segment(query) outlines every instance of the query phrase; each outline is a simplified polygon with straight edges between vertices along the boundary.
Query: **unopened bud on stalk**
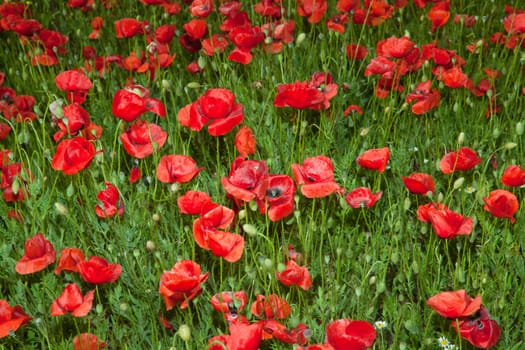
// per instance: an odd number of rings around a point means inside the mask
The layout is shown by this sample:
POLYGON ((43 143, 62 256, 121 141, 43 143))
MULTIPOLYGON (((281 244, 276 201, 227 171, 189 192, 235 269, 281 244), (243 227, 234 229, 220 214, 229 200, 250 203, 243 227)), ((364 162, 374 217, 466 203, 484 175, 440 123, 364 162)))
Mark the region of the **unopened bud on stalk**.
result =
POLYGON ((159 222, 160 220, 160 215, 158 213, 154 213, 152 216, 152 220, 155 222, 159 222))
POLYGON ((302 32, 298 34, 296 41, 296 45, 298 46, 302 44, 302 43, 306 38, 306 34, 303 32, 302 32))
POLYGON ((494 139, 498 138, 500 136, 501 132, 498 128, 494 128, 493 131, 492 135, 494 139))
POLYGON ((189 326, 185 324, 183 324, 179 327, 178 332, 177 332, 181 339, 186 342, 190 340, 191 336, 191 330, 189 326))
POLYGON ((201 87, 201 85, 197 82, 189 82, 187 85, 188 88, 193 89, 197 89, 201 87))
POLYGON ((146 243, 146 250, 150 252, 154 251, 156 248, 156 246, 154 242, 150 240, 149 239, 146 243))
POLYGON ((511 142, 509 142, 504 145, 505 149, 510 150, 516 147, 517 147, 517 143, 511 142))
POLYGON ((171 88, 171 82, 168 80, 164 79, 161 81, 161 85, 163 89, 168 90, 171 88))
POLYGON ((461 145, 464 143, 465 139, 465 134, 464 132, 460 132, 459 136, 458 134, 457 142, 460 146, 461 145))
POLYGON ((453 188, 455 190, 459 189, 461 186, 462 188, 463 182, 464 184, 465 178, 463 177, 462 177, 458 178, 458 179, 454 181, 453 188))
POLYGON ((238 214, 238 219, 240 220, 244 220, 246 217, 246 211, 247 210, 243 209, 239 211, 238 214))
POLYGON ((257 230, 256 226, 255 226, 251 224, 244 224, 242 227, 244 232, 245 232, 250 236, 254 236, 256 235, 258 230, 257 230))
POLYGON ((69 213, 67 207, 61 203, 57 202, 55 202, 55 208, 58 214, 65 216, 67 216, 69 213))
POLYGON ((517 123, 515 129, 516 134, 519 136, 523 135, 524 131, 524 123, 520 121, 520 122, 517 123))

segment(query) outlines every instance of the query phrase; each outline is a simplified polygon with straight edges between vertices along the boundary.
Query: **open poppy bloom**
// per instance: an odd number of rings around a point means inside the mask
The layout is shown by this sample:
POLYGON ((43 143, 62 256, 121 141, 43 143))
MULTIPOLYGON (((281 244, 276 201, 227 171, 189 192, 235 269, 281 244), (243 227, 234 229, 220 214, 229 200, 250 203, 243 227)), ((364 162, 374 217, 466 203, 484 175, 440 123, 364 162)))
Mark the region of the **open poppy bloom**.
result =
POLYGON ((70 103, 77 103, 82 104, 86 99, 87 94, 92 87, 92 83, 88 77, 81 71, 77 70, 70 70, 59 73, 55 78, 55 81, 57 88, 67 93, 67 98, 70 103))
POLYGON ((264 202, 258 200, 258 205, 261 213, 267 212, 269 219, 274 222, 279 220, 293 213, 295 206, 294 196, 296 188, 292 178, 287 175, 269 175, 268 180, 268 186, 264 202))
POLYGON ((325 197, 333 193, 342 193, 343 190, 340 185, 335 182, 334 177, 334 167, 331 159, 325 156, 320 155, 314 157, 306 158, 302 164, 291 164, 293 175, 298 185, 301 185, 301 193, 308 198, 320 198, 325 197))
POLYGON ((460 335, 464 339, 468 341, 477 348, 488 349, 496 345, 501 334, 501 330, 497 322, 491 319, 485 307, 481 305, 480 311, 471 317, 461 319, 459 322, 453 321, 452 326, 460 335))
POLYGON ((178 198, 177 203, 179 209, 182 214, 199 215, 204 214, 218 206, 207 193, 200 191, 189 190, 183 195, 178 198))
POLYGON ((447 239, 452 239, 458 235, 468 235, 471 233, 473 226, 473 219, 469 217, 466 217, 447 208, 445 209, 433 209, 428 212, 430 222, 435 232, 440 238, 447 239))
MULTIPOLYGON (((90 124, 90 118, 89 114, 81 105, 77 103, 73 103, 63 107, 62 110, 63 117, 59 119, 57 115, 53 115, 55 123, 56 123, 60 130, 53 135, 53 139, 57 142, 63 137, 69 134, 69 135, 76 136, 79 132, 90 124)), ((54 107, 58 110, 61 108, 56 106, 54 107)), ((51 105, 49 109, 52 109, 51 105)))
POLYGON ((210 251, 216 256, 222 257, 225 260, 231 263, 238 261, 241 257, 243 253, 244 249, 244 239, 242 235, 225 231, 216 230, 212 229, 207 232, 206 237, 208 246, 210 251))
POLYGON ((417 216, 420 221, 428 223, 430 222, 430 214, 432 211, 439 210, 445 210, 449 208, 444 204, 442 203, 429 203, 424 205, 420 205, 417 210, 417 216))
POLYGON ((79 272, 78 263, 85 259, 84 253, 80 249, 76 248, 63 248, 60 255, 57 266, 54 271, 55 274, 58 275, 63 271, 75 272, 79 272))
POLYGON ((309 271, 306 266, 300 266, 293 260, 289 260, 286 265, 285 269, 282 271, 277 271, 276 274, 277 278, 282 284, 287 286, 296 285, 304 290, 308 290, 312 284, 312 279, 309 271))
POLYGON ((148 23, 145 21, 140 21, 136 19, 132 18, 123 18, 115 21, 114 24, 117 38, 130 38, 136 35, 141 35, 145 33, 145 28, 148 23))
POLYGON ((196 163, 192 158, 184 155, 169 155, 161 157, 157 167, 157 172, 156 172, 158 180, 165 183, 185 183, 191 181, 203 168, 197 168, 196 163))
POLYGON ((431 175, 424 173, 412 173, 408 177, 402 176, 403 183, 410 193, 416 194, 431 195, 435 192, 435 184, 434 180, 431 175))
POLYGON ((142 86, 135 84, 124 89, 120 89, 116 92, 112 102, 112 112, 116 117, 125 121, 130 122, 138 118, 144 113, 148 111, 165 118, 166 114, 165 107, 162 101, 152 97, 150 97, 150 92, 142 86))
POLYGON ((512 224, 515 222, 515 218, 512 216, 519 210, 519 203, 516 196, 512 193, 508 191, 499 189, 490 192, 488 197, 483 198, 484 203, 485 201, 484 209, 489 212, 493 215, 500 218, 508 218, 512 224))
POLYGON ((296 81, 295 83, 287 84, 281 84, 277 86, 277 94, 274 99, 274 107, 289 107, 297 109, 305 109, 307 108, 316 110, 318 106, 325 101, 325 96, 322 91, 319 90, 315 87, 310 85, 309 82, 302 82, 296 81))
POLYGON ((124 211, 124 207, 119 195, 118 189, 111 183, 106 181, 105 183, 106 189, 98 192, 97 197, 101 204, 97 204, 95 208, 96 215, 102 218, 111 217, 118 213, 121 217, 124 211))
POLYGON ((252 302, 251 309, 252 314, 258 317, 262 317, 266 319, 286 319, 291 313, 291 308, 287 301, 275 294, 271 294, 266 296, 259 294, 256 297, 256 301, 252 302))
POLYGON ((376 332, 373 326, 366 321, 345 319, 340 319, 331 322, 327 325, 326 332, 326 336, 327 342, 336 350, 363 350, 372 347, 376 337, 376 332))
POLYGON ((250 324, 251 323, 238 321, 229 323, 229 328, 230 334, 225 334, 213 337, 208 342, 208 350, 221 350, 225 349, 246 350, 258 350, 262 339, 262 323, 258 322, 250 324))
POLYGON ((505 169, 502 175, 501 180, 502 183, 507 186, 518 187, 525 185, 525 170, 518 165, 508 165, 505 169))
POLYGON ((70 313, 76 317, 82 317, 87 315, 91 309, 95 291, 92 290, 83 295, 78 285, 74 283, 66 286, 59 297, 55 299, 51 306, 51 316, 58 316, 70 313))
POLYGON ((73 339, 73 350, 99 350, 105 348, 107 344, 99 339, 96 335, 88 333, 81 333, 73 339))
POLYGON ((52 160, 51 165, 54 170, 62 171, 68 175, 73 175, 89 166, 95 155, 96 154, 95 147, 92 143, 85 138, 80 136, 61 141, 58 145, 56 152, 52 160))
POLYGON ((360 61, 364 59, 367 56, 368 52, 366 46, 354 43, 351 43, 346 46, 346 53, 347 57, 351 60, 360 61))
POLYGON ((139 120, 130 126, 125 132, 120 135, 120 139, 126 152, 131 156, 140 159, 144 158, 159 150, 163 146, 167 139, 167 133, 159 126, 153 123, 148 123, 147 121, 139 120))
POLYGON ((376 149, 370 149, 362 153, 356 160, 357 164, 362 167, 367 169, 376 170, 381 173, 385 170, 390 157, 390 151, 388 147, 376 149))
POLYGON ((474 150, 470 148, 466 147, 461 147, 458 151, 454 152, 450 152, 445 155, 440 161, 440 167, 441 171, 445 174, 450 174, 456 171, 463 171, 470 170, 482 161, 482 158, 479 158, 474 150))
POLYGON ((176 263, 171 270, 163 272, 160 279, 159 293, 162 295, 166 306, 166 310, 171 310, 174 306, 179 305, 182 310, 188 306, 188 302, 202 293, 201 283, 205 282, 208 277, 208 273, 201 274, 201 269, 200 265, 190 260, 183 260, 176 263))
POLYGON ((9 336, 11 332, 15 332, 19 327, 28 323, 32 318, 27 315, 24 311, 21 306, 17 305, 12 308, 6 300, 0 299, 0 339, 9 336))
POLYGON ((20 260, 16 263, 15 268, 16 272, 23 275, 37 272, 42 270, 56 261, 56 253, 52 244, 46 239, 42 233, 37 233, 36 235, 26 240, 24 254, 20 260))
POLYGON ((378 192, 374 194, 369 188, 363 187, 359 187, 349 192, 345 197, 346 202, 353 208, 369 208, 375 205, 377 201, 381 198, 383 192, 378 192))
POLYGON ((237 316, 238 313, 243 310, 248 301, 248 297, 245 291, 239 291, 235 292, 227 291, 216 294, 212 297, 210 301, 212 306, 215 310, 225 314, 231 313, 233 315, 237 316))
POLYGON ((268 168, 265 161, 249 160, 245 160, 241 157, 237 157, 232 163, 228 177, 224 177, 220 180, 222 185, 230 197, 231 196, 236 201, 248 202, 254 199, 260 200, 264 200, 268 186, 269 177, 268 172, 268 168))
POLYGON ((213 136, 221 136, 226 134, 231 131, 234 127, 242 122, 244 118, 244 110, 243 105, 239 103, 235 103, 235 95, 230 90, 221 88, 208 89, 204 94, 194 102, 183 107, 178 113, 177 117, 181 125, 186 126, 196 131, 200 131, 204 126, 208 124, 208 133, 213 136))
POLYGON ((117 263, 108 263, 106 259, 96 256, 92 256, 86 261, 79 261, 78 266, 79 272, 84 281, 94 284, 103 284, 113 282, 117 280, 120 276, 122 271, 121 265, 117 263))
POLYGON ((248 126, 244 125, 237 131, 235 138, 235 146, 239 154, 243 158, 247 158, 248 155, 255 154, 256 150, 256 141, 252 130, 248 126))
POLYGON ((263 325, 263 339, 276 339, 284 343, 289 344, 297 344, 304 345, 309 341, 305 335, 305 332, 309 332, 309 328, 305 324, 301 323, 295 327, 291 329, 289 329, 284 325, 278 321, 273 319, 266 320, 260 321, 263 325))
POLYGON ((464 317, 468 317, 479 311, 482 301, 481 295, 478 294, 475 298, 472 298, 468 295, 467 295, 465 290, 458 290, 456 291, 450 291, 438 293, 427 300, 427 304, 440 315, 447 318, 455 319, 464 317))
POLYGON ((432 81, 428 80, 417 85, 411 93, 407 95, 405 101, 410 104, 414 101, 417 101, 412 105, 411 109, 414 114, 419 115, 423 114, 439 106, 440 102, 440 94, 438 89, 431 89, 431 82, 432 81))
POLYGON ((301 0, 297 2, 297 14, 304 17, 307 17, 308 22, 312 24, 319 23, 326 12, 328 5, 326 0, 321 0, 317 1, 313 0, 301 0))

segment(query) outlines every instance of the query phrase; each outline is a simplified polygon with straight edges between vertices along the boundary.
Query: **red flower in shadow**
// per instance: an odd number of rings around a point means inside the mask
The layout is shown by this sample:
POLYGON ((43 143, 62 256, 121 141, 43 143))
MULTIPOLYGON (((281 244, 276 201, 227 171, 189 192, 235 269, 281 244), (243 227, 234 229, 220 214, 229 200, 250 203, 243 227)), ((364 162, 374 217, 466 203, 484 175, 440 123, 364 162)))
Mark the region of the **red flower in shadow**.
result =
POLYGON ((474 167, 482 161, 482 158, 478 157, 475 151, 470 148, 466 147, 462 147, 456 152, 450 152, 445 155, 440 161, 440 167, 441 171, 445 174, 450 174, 456 171, 464 171, 469 170, 474 167))
POLYGON ((307 158, 303 161, 303 164, 292 164, 292 173, 298 185, 301 185, 301 193, 308 198, 321 198, 329 195, 333 193, 342 193, 344 190, 334 181, 334 167, 330 158, 320 155, 319 156, 307 158))
POLYGON ((381 173, 385 170, 390 157, 390 151, 388 147, 376 149, 371 149, 364 152, 356 159, 357 164, 362 167, 367 169, 376 170, 381 173))
POLYGON ((95 291, 92 290, 83 295, 78 285, 74 283, 65 286, 60 296, 56 299, 54 301, 51 306, 51 316, 60 316, 69 313, 76 317, 82 317, 87 315, 91 309, 95 291))
POLYGON ((309 271, 306 266, 300 266, 293 260, 289 260, 284 270, 282 271, 277 271, 276 274, 277 278, 282 284, 287 286, 296 285, 304 290, 308 290, 312 284, 312 279, 309 271))
POLYGON ((123 89, 118 90, 115 95, 112 102, 112 113, 118 118, 130 122, 136 119, 146 112, 149 111, 162 117, 167 116, 163 102, 155 98, 150 97, 149 91, 145 88, 139 85, 133 85, 123 89))
POLYGON ((314 24, 320 22, 327 10, 327 0, 297 0, 297 14, 304 17, 307 17, 309 23, 314 24))
POLYGON ((56 261, 56 253, 52 244, 46 239, 42 233, 37 233, 36 235, 26 240, 24 254, 20 260, 16 263, 15 268, 16 272, 23 275, 37 272, 42 270, 56 261))
POLYGON ((468 317, 477 313, 480 309, 482 301, 481 295, 478 294, 475 298, 472 298, 466 294, 466 290, 459 290, 453 291, 442 292, 429 298, 426 303, 435 311, 442 316, 448 318, 455 319, 464 317, 468 317))
POLYGON ((512 224, 515 222, 515 218, 512 216, 519 210, 519 203, 516 196, 512 193, 508 191, 499 189, 490 192, 488 197, 483 198, 484 203, 485 201, 484 209, 489 212, 493 215, 500 218, 508 218, 512 224))
POLYGON ((96 153, 94 145, 84 137, 76 137, 71 139, 66 139, 59 143, 55 154, 52 160, 51 165, 54 170, 64 171, 64 174, 71 175, 75 174, 89 166, 96 153))
POLYGON ((159 150, 163 146, 167 139, 167 133, 159 126, 153 123, 148 123, 147 121, 139 120, 131 125, 125 132, 120 135, 120 139, 126 152, 131 156, 140 159, 144 158, 159 150))
POLYGON ((212 297, 210 301, 212 306, 215 310, 224 314, 231 314, 235 316, 241 311, 243 310, 247 303, 248 297, 245 291, 239 291, 235 292, 227 291, 216 294, 212 297))
POLYGON ((298 344, 302 345, 306 344, 308 340, 304 333, 310 330, 305 324, 301 323, 292 329, 289 329, 284 325, 278 321, 272 319, 268 320, 259 321, 263 324, 263 340, 274 338, 284 343, 291 344, 298 344))
POLYGON ((525 185, 525 170, 518 165, 508 165, 505 169, 502 175, 501 180, 502 183, 507 186, 517 187, 525 185))
POLYGON ((108 263, 104 258, 96 256, 92 256, 86 261, 80 261, 77 266, 78 266, 79 272, 84 281, 89 283, 96 284, 103 284, 113 282, 117 280, 120 276, 122 271, 121 265, 117 263, 108 263))
POLYGON ((107 344, 99 339, 96 335, 88 333, 81 333, 73 339, 73 350, 99 350, 105 348, 107 344))
POLYGON ((173 182, 183 183, 191 181, 203 168, 197 168, 196 163, 192 158, 182 155, 168 155, 161 158, 158 164, 156 173, 159 181, 167 183, 175 183, 173 182))
POLYGON ((80 249, 76 248, 63 248, 61 252, 59 260, 57 266, 54 271, 56 275, 60 274, 63 270, 71 272, 79 272, 78 263, 85 259, 84 253, 80 249))
POLYGON ((17 305, 12 308, 6 300, 0 299, 0 339, 9 336, 11 332, 15 332, 19 327, 28 323, 32 318, 27 315, 24 311, 21 306, 17 305))
POLYGON ((119 194, 117 187, 109 182, 105 182, 106 189, 98 192, 97 197, 101 204, 97 204, 95 208, 96 215, 102 218, 111 217, 118 213, 119 216, 122 217, 124 211, 124 207, 119 194))
POLYGON ((171 310, 174 306, 179 305, 182 310, 187 307, 189 301, 201 294, 203 290, 200 284, 206 281, 208 277, 208 273, 201 274, 201 269, 200 265, 190 260, 183 260, 176 263, 171 270, 163 272, 160 279, 159 293, 161 294, 165 302, 166 310, 171 310))
POLYGON ((221 136, 226 134, 232 130, 235 126, 241 123, 244 118, 244 110, 242 104, 235 103, 235 95, 228 89, 217 88, 207 90, 198 100, 182 108, 178 113, 177 117, 181 125, 186 126, 196 131, 200 131, 208 123, 208 133, 213 136, 221 136))
POLYGON ((366 321, 345 319, 338 319, 340 320, 333 321, 328 324, 326 330, 326 338, 328 343, 336 350, 363 350, 372 347, 376 337, 376 332, 373 326, 366 321))
POLYGON ((376 203, 382 196, 382 192, 378 192, 374 194, 369 188, 363 187, 359 187, 349 192, 345 197, 346 202, 353 208, 368 208, 373 207, 376 203))
POLYGON ((358 61, 362 60, 367 56, 368 52, 367 48, 364 46, 359 44, 351 43, 346 46, 346 52, 347 56, 350 60, 354 60, 358 61))
POLYGON ((440 102, 440 95, 439 90, 435 89, 431 89, 431 82, 432 81, 428 80, 417 85, 411 93, 407 95, 405 101, 410 104, 414 101, 417 101, 412 105, 411 109, 414 114, 419 115, 423 114, 439 106, 440 102))
POLYGON ((402 176, 403 183, 410 193, 416 194, 431 195, 435 192, 435 183, 433 178, 431 175, 424 173, 412 173, 408 177, 402 176))
POLYGON ((245 160, 241 157, 237 157, 232 163, 228 177, 223 177, 220 182, 226 191, 237 203, 239 205, 239 201, 248 202, 254 199, 260 200, 264 200, 268 186, 269 177, 268 173, 268 169, 264 161, 249 160, 245 160))
POLYGON ((252 314, 258 317, 269 319, 286 319, 291 313, 291 308, 287 301, 275 294, 271 294, 266 296, 259 294, 256 297, 256 301, 252 302, 251 309, 252 314))
POLYGON ((70 70, 59 73, 55 78, 55 82, 58 88, 59 89, 66 92, 69 103, 77 103, 82 104, 86 99, 87 94, 92 87, 92 83, 88 77, 81 71, 77 70, 70 70))
POLYGON ((123 18, 115 21, 114 24, 117 38, 130 38, 136 35, 141 35, 145 33, 145 28, 148 23, 147 21, 140 21, 133 18, 123 18))

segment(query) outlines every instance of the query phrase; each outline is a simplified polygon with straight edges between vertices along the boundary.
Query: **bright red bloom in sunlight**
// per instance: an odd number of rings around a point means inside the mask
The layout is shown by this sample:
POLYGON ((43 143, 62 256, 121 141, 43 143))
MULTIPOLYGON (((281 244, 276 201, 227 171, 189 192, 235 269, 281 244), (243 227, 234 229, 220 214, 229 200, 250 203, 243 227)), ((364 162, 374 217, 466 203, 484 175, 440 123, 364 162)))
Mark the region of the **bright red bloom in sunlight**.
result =
POLYGON ((479 158, 474 150, 470 148, 466 147, 461 147, 456 153, 455 151, 447 153, 440 161, 440 167, 441 171, 445 174, 450 174, 456 171, 463 171, 470 170, 482 161, 482 158, 479 158))
POLYGON ((206 237, 208 246, 210 251, 216 256, 222 257, 225 260, 231 263, 238 261, 242 256, 244 249, 244 238, 240 234, 223 231, 216 230, 212 229, 207 232, 206 237))
POLYGON ((235 145, 237 150, 242 158, 247 158, 248 155, 255 154, 256 150, 256 140, 254 136, 253 131, 247 126, 243 125, 237 132, 235 138, 235 145))
POLYGON ((265 161, 249 160, 245 160, 241 157, 237 157, 232 163, 228 177, 224 177, 221 179, 221 183, 227 193, 237 201, 241 201, 248 202, 254 199, 264 200, 268 186, 268 168, 265 161))
POLYGON ((262 213, 266 211, 270 220, 274 222, 279 220, 293 213, 295 206, 294 196, 296 189, 295 183, 294 183, 292 178, 287 175, 270 175, 268 178, 268 187, 266 192, 266 196, 263 201, 258 201, 259 208, 262 213))
POLYGON ((327 29, 333 31, 337 32, 341 34, 344 34, 346 27, 347 22, 348 24, 348 16, 347 12, 342 14, 336 14, 329 18, 326 22, 327 29))
POLYGON ((432 26, 431 31, 434 32, 439 28, 445 25, 448 21, 450 17, 450 0, 445 0, 439 2, 430 9, 427 15, 431 22, 432 22, 432 26))
POLYGON ((433 194, 435 190, 435 183, 433 178, 431 175, 424 173, 412 173, 408 177, 402 176, 403 183, 410 193, 417 194, 422 194, 424 195, 433 194))
POLYGON ((340 185, 335 182, 334 177, 334 167, 330 158, 321 155, 313 157, 307 158, 303 161, 303 164, 291 164, 293 175, 298 185, 301 185, 301 193, 308 198, 321 198, 329 195, 333 193, 342 193, 343 190, 340 185))
POLYGON ((177 202, 180 212, 184 214, 197 215, 203 214, 218 206, 207 193, 199 191, 189 190, 183 195, 178 198, 177 202))
POLYGON ((187 307, 189 301, 201 294, 203 290, 200 284, 206 281, 208 277, 208 273, 201 274, 201 269, 200 265, 190 260, 183 260, 176 263, 171 270, 163 272, 160 279, 159 293, 161 294, 165 302, 166 310, 171 310, 174 306, 179 305, 182 310, 187 307))
POLYGON ((99 191, 97 195, 97 199, 99 200, 99 204, 96 205, 95 210, 97 216, 102 218, 111 217, 118 213, 119 217, 123 215, 124 209, 123 203, 120 198, 119 192, 116 186, 106 181, 105 183, 106 189, 99 191))
MULTIPOLYGON (((60 118, 53 113, 53 119, 59 128, 60 130, 53 135, 53 139, 57 142, 63 137, 69 134, 70 135, 75 136, 85 128, 91 123, 89 114, 80 104, 76 103, 72 103, 62 108, 63 118, 60 118)), ((50 109, 52 112, 56 112, 60 110, 60 106, 55 105, 50 107, 50 109)))
POLYGON ((503 21, 503 25, 508 34, 518 34, 525 33, 525 13, 511 13, 505 17, 503 21))
POLYGON ((442 71, 440 76, 443 81, 444 85, 451 88, 465 88, 469 85, 470 81, 467 75, 463 72, 461 67, 456 66, 442 71))
POLYGON ((390 157, 390 151, 388 147, 376 149, 371 149, 364 152, 356 159, 357 164, 362 167, 367 169, 376 170, 381 173, 385 170, 390 157))
POLYGON ((431 89, 431 82, 432 81, 428 80, 417 85, 412 92, 407 95, 405 101, 410 104, 414 101, 417 101, 412 105, 411 109, 414 114, 419 115, 423 114, 439 106, 440 102, 440 94, 438 89, 431 89))
POLYGON ((346 46, 346 52, 347 56, 350 60, 354 60, 358 61, 362 60, 367 56, 368 52, 367 48, 364 46, 359 44, 351 43, 346 46))
POLYGON ((287 301, 275 294, 271 294, 266 296, 259 294, 256 297, 256 301, 252 302, 251 309, 252 314, 258 317, 269 319, 286 319, 291 313, 291 308, 287 301))
POLYGON ((373 326, 366 321, 345 319, 340 319, 331 322, 327 325, 326 332, 326 336, 327 342, 336 350, 363 350, 372 347, 376 337, 376 332, 373 326))
POLYGON ((232 350, 258 350, 262 339, 262 329, 263 325, 259 322, 250 324, 247 322, 242 322, 238 321, 229 323, 229 329, 230 333, 212 337, 208 342, 208 350, 221 350, 225 349, 232 350))
POLYGON ((15 267, 16 272, 23 275, 37 272, 42 270, 56 261, 56 253, 52 244, 46 239, 42 233, 37 233, 36 235, 26 240, 24 254, 16 264, 15 267))
POLYGON ((324 96, 324 101, 317 105, 313 105, 308 108, 318 110, 327 110, 330 106, 330 100, 337 95, 338 89, 338 85, 333 82, 332 76, 330 72, 326 71, 327 72, 316 72, 312 74, 309 84, 309 86, 314 88, 322 92, 324 96))
POLYGON ((359 187, 349 192, 345 197, 346 202, 353 208, 368 208, 373 207, 376 203, 382 196, 382 192, 373 193, 369 188, 365 187, 359 187))
POLYGON ((364 7, 358 6, 354 9, 353 20, 354 24, 364 24, 373 26, 377 26, 384 22, 387 19, 392 17, 394 8, 393 6, 388 4, 385 0, 365 0, 364 7))
POLYGON ((451 325, 460 335, 464 339, 468 341, 477 348, 486 349, 490 348, 496 345, 501 334, 501 330, 497 322, 491 319, 485 307, 481 305, 480 311, 472 317, 460 319, 459 321, 453 321, 451 325))
POLYGON ((78 248, 63 248, 60 255, 57 266, 53 272, 57 275, 64 271, 75 272, 79 272, 78 263, 85 259, 84 253, 78 248))
POLYGON ((114 24, 117 38, 129 38, 138 35, 144 34, 145 30, 145 26, 148 24, 147 21, 140 21, 133 18, 123 18, 115 21, 114 24))
POLYGON ((307 82, 302 82, 296 81, 295 83, 287 84, 281 84, 277 86, 277 94, 274 99, 274 107, 289 107, 299 109, 316 109, 316 106, 324 102, 325 98, 323 92, 312 86, 307 82))
POLYGON ((192 158, 184 155, 168 155, 161 158, 158 164, 156 174, 159 181, 167 183, 172 183, 176 182, 181 183, 185 183, 191 181, 204 167, 197 168, 196 163, 192 158))
POLYGON ((392 37, 379 41, 376 46, 376 56, 383 56, 389 58, 403 58, 409 55, 415 47, 415 43, 410 40, 406 35, 400 38, 392 37))
POLYGON ((135 183, 139 180, 141 179, 142 175, 139 167, 135 166, 131 168, 131 169, 129 177, 129 182, 131 183, 135 183))
POLYGON ((168 134, 161 127, 156 124, 141 120, 139 120, 131 125, 125 132, 120 135, 120 139, 126 152, 131 156, 140 159, 147 157, 160 149, 165 144, 168 134))
POLYGON ((489 212, 493 215, 500 218, 508 218, 512 224, 515 222, 515 218, 512 216, 519 210, 519 203, 517 197, 512 193, 508 191, 499 189, 490 192, 488 197, 483 198, 484 203, 485 201, 484 209, 489 212))
POLYGON ((198 17, 204 18, 210 15, 214 8, 214 4, 212 0, 193 0, 189 8, 190 12, 193 16, 198 17))
POLYGON ((459 290, 455 291, 449 291, 440 293, 433 296, 427 300, 427 304, 440 315, 447 318, 455 319, 464 317, 468 317, 476 313, 480 309, 482 301, 481 295, 478 294, 475 298, 472 298, 466 294, 466 290, 459 290))
POLYGON ((501 181, 504 185, 513 187, 517 187, 525 185, 525 170, 518 165, 510 165, 505 168, 501 178, 501 181))
POLYGON ((426 214, 435 232, 440 238, 447 239, 452 239, 458 235, 468 235, 471 233, 473 226, 473 219, 469 217, 466 217, 447 208, 440 209, 439 206, 434 206, 428 207, 426 214))
POLYGON ((308 22, 312 24, 319 23, 327 10, 327 0, 297 0, 297 14, 304 17, 308 17, 308 22))
POLYGON ((65 286, 60 296, 56 299, 54 301, 51 306, 51 316, 60 316, 69 313, 76 317, 82 317, 87 315, 91 309, 95 290, 92 290, 83 295, 78 285, 74 283, 65 286))
POLYGON ((240 291, 234 292, 230 291, 226 291, 214 295, 210 301, 213 308, 217 311, 225 314, 229 313, 236 314, 243 310, 246 305, 248 300, 248 296, 245 291, 240 291))
POLYGON ((78 266, 79 272, 84 281, 89 283, 96 284, 103 284, 113 282, 117 280, 120 276, 122 271, 121 265, 117 263, 108 263, 104 258, 96 256, 92 256, 86 261, 80 261, 77 266, 78 266))
POLYGON ((182 108, 178 113, 177 117, 181 125, 186 126, 196 131, 200 131, 204 126, 208 124, 208 131, 211 136, 221 136, 226 134, 231 131, 234 127, 242 122, 244 118, 244 112, 243 105, 239 103, 235 103, 235 95, 230 90, 221 88, 208 89, 198 100, 182 108))
POLYGON ((66 175, 73 175, 89 166, 96 153, 94 145, 84 137, 77 137, 70 139, 66 139, 59 143, 55 154, 51 163, 51 167, 55 170, 63 171, 66 175))
POLYGON ((77 70, 70 70, 59 73, 55 78, 55 82, 58 88, 66 92, 68 101, 71 103, 75 102, 81 104, 85 102, 87 94, 92 87, 92 83, 88 77, 81 71, 77 70))
POLYGON ((12 308, 6 300, 0 299, 0 339, 9 336, 11 332, 15 332, 19 327, 28 323, 32 318, 27 315, 24 311, 21 306, 17 305, 12 308))
POLYGON ((162 117, 167 116, 163 102, 155 98, 150 97, 149 92, 147 89, 139 85, 133 85, 127 88, 118 90, 115 94, 112 103, 112 113, 118 118, 130 122, 136 119, 146 112, 149 111, 162 117))
POLYGON ((96 335, 88 333, 81 333, 73 339, 73 350, 99 350, 105 348, 107 344, 99 339, 96 335))
POLYGON ((309 271, 306 266, 300 266, 293 260, 289 260, 286 265, 285 269, 282 271, 277 271, 276 274, 277 278, 282 284, 287 286, 296 285, 304 290, 308 290, 312 284, 312 279, 309 271))

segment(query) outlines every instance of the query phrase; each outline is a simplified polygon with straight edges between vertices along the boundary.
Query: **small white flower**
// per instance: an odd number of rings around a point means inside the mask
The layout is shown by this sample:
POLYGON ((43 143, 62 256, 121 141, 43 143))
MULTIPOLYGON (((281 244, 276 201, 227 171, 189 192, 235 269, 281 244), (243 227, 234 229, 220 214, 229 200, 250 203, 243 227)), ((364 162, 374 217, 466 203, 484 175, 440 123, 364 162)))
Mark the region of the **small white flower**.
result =
POLYGON ((381 330, 387 327, 388 325, 388 323, 384 321, 380 320, 374 323, 375 328, 379 330, 381 330))
POLYGON ((441 347, 445 349, 448 349, 449 346, 452 345, 446 337, 442 336, 440 338, 439 336, 438 342, 441 347))
POLYGON ((473 186, 469 186, 464 189, 464 191, 468 194, 474 194, 472 193, 476 192, 476 188, 472 187, 473 186))

